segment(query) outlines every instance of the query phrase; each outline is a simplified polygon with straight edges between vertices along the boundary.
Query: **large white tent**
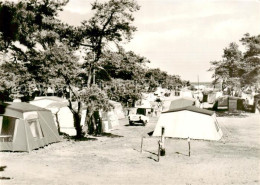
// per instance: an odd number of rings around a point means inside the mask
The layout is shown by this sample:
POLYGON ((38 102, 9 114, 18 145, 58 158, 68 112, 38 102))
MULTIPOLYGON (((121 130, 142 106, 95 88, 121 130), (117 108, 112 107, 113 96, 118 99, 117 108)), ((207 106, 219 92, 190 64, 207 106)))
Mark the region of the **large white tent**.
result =
POLYGON ((45 96, 41 97, 36 97, 35 100, 34 100, 29 103, 46 109, 47 109, 51 111, 53 115, 53 117, 55 121, 56 127, 59 121, 60 128, 60 131, 72 136, 76 135, 76 131, 74 125, 74 120, 73 115, 69 108, 68 107, 68 101, 65 99, 57 97, 51 96, 45 96))
POLYGON ((184 107, 176 109, 172 109, 166 112, 163 112, 160 116, 154 131, 153 136, 161 136, 161 131, 163 126, 165 131, 164 133, 165 137, 182 138, 186 138, 208 140, 220 140, 223 134, 218 124, 215 113, 211 111, 206 110, 192 106, 187 106, 189 107, 184 107))

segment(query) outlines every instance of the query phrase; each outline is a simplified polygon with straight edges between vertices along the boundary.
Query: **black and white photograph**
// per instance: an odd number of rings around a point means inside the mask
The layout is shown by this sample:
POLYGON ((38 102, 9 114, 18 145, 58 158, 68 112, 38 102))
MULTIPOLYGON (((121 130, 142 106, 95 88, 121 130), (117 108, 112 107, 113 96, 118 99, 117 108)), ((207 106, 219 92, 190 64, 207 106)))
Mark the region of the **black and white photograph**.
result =
POLYGON ((0 185, 235 185, 260 185, 260 0, 0 0, 0 185))

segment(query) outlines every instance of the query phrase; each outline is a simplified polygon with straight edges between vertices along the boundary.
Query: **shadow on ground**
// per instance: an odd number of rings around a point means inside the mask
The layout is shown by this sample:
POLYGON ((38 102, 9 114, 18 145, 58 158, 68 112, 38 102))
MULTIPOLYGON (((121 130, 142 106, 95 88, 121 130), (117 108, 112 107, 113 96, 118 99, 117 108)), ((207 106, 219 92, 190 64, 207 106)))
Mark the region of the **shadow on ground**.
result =
MULTIPOLYGON (((10 180, 12 178, 8 177, 1 177, 0 175, 0 180, 10 180)), ((0 166, 0 172, 4 171, 7 166, 0 166)))
POLYGON ((129 124, 127 124, 123 126, 130 127, 134 126, 132 127, 138 126, 139 127, 140 126, 145 127, 141 124, 135 124, 131 125, 129 124))

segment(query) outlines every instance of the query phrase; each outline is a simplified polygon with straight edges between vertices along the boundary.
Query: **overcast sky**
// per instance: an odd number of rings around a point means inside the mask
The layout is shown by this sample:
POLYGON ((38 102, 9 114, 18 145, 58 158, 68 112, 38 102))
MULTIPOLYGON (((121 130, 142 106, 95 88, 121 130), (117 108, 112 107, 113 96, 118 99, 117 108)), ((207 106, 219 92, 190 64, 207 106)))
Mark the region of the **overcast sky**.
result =
MULTIPOLYGON (((138 30, 134 35, 133 39, 129 44, 124 47, 128 50, 132 50, 136 53, 147 58, 151 61, 150 67, 154 68, 158 68, 171 74, 180 75, 182 79, 191 81, 192 82, 197 81, 198 76, 201 81, 212 81, 211 77, 212 73, 206 71, 210 68, 209 61, 220 60, 223 53, 223 49, 231 42, 238 42, 245 33, 249 33, 252 35, 256 35, 260 34, 260 0, 137 0, 138 4, 142 7, 139 11, 135 13, 135 20, 134 24, 138 30)), ((79 25, 82 20, 87 19, 91 16, 90 11, 90 4, 94 0, 70 0, 60 15, 61 20, 73 25, 79 25)))

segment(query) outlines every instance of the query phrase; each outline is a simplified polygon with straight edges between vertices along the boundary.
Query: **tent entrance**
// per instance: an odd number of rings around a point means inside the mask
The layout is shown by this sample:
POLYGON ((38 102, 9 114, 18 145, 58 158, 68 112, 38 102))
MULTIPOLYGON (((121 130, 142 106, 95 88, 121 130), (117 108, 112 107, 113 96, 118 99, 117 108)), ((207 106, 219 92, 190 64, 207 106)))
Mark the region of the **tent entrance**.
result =
POLYGON ((13 140, 14 133, 15 129, 16 121, 17 119, 13 117, 5 116, 0 116, 0 142, 12 142, 13 140))

